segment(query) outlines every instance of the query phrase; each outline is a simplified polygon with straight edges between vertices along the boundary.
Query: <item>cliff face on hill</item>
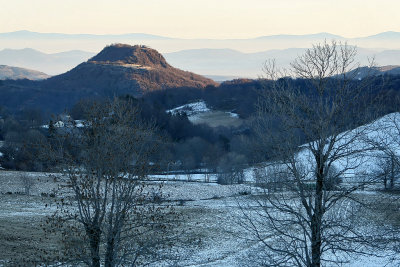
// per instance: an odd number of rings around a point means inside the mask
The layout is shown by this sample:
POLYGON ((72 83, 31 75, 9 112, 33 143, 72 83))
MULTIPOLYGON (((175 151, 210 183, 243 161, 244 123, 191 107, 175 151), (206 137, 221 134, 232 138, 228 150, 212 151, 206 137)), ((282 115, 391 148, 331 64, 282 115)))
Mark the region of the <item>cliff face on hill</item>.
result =
POLYGON ((100 53, 90 59, 89 58, 89 62, 101 64, 106 64, 127 65, 132 64, 138 66, 144 66, 156 68, 157 67, 168 68, 172 68, 166 61, 162 55, 155 50, 147 47, 138 45, 132 46, 124 44, 116 44, 105 47, 100 53))

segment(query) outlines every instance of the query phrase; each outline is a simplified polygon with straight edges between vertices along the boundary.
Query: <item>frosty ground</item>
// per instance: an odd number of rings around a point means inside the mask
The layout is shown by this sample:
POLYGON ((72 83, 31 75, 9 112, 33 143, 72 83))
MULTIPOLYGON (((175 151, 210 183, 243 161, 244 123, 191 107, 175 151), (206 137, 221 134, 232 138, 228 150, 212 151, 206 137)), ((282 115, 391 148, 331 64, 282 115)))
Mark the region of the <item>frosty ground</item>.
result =
MULTIPOLYGON (((246 184, 236 185, 219 185, 215 183, 189 182, 185 181, 176 181, 164 182, 162 189, 165 200, 172 201, 180 213, 184 215, 185 221, 179 226, 185 233, 184 239, 190 240, 190 245, 184 248, 177 249, 176 259, 173 264, 177 266, 254 266, 251 255, 260 248, 258 243, 246 240, 246 235, 243 228, 239 225, 241 214, 238 203, 252 205, 251 201, 258 189, 246 184)), ((56 235, 50 237, 46 235, 43 229, 43 220, 56 211, 54 200, 61 194, 57 190, 65 184, 65 180, 54 174, 36 173, 23 173, 35 179, 35 184, 32 188, 30 196, 21 194, 24 190, 19 179, 21 172, 8 171, 0 171, 0 241, 0 260, 5 266, 21 257, 28 259, 36 256, 39 251, 45 250, 53 254, 62 249, 62 245, 57 239, 56 235)), ((382 266, 388 262, 389 258, 366 257, 351 260, 346 266, 382 266)), ((381 198, 380 192, 358 192, 362 196, 370 198, 381 198)), ((159 182, 148 182, 157 187, 159 182)), ((389 262, 389 266, 398 266, 389 262)))

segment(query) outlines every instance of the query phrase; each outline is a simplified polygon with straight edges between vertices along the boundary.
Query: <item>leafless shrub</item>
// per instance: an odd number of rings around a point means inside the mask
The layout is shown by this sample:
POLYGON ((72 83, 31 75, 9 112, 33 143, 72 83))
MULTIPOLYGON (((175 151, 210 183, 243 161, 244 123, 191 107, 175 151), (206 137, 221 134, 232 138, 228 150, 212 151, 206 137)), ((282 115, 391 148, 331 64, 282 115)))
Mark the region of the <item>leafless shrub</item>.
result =
POLYGON ((19 175, 20 182, 24 189, 26 195, 30 195, 32 187, 35 185, 35 181, 33 177, 30 176, 25 173, 23 173, 19 175))

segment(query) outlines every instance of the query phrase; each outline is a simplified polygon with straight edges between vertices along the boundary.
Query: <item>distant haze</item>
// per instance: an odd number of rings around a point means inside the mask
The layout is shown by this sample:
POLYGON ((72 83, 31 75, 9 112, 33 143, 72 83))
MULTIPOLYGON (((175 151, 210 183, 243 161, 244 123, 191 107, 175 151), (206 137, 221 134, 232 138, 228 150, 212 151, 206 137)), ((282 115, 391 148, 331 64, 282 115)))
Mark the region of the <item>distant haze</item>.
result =
MULTIPOLYGON (((244 53, 236 50, 228 49, 190 49, 169 53, 163 53, 168 63, 175 67, 207 76, 217 81, 230 80, 234 78, 256 78, 262 75, 262 66, 266 59, 275 59, 279 67, 288 67, 290 62, 298 56, 304 53, 305 48, 288 48, 290 49, 269 50, 253 53, 244 53)), ((63 73, 69 70, 92 57, 96 53, 75 50, 58 53, 45 53, 32 49, 5 49, 0 51, 0 64, 19 67, 27 68, 41 71, 51 75, 63 73)), ((368 58, 374 58, 377 64, 382 66, 387 65, 400 65, 400 50, 386 50, 358 48, 357 60, 363 65, 368 65, 368 58)))
POLYGON ((99 51, 107 45, 114 43, 124 43, 132 45, 141 44, 149 46, 163 53, 167 53, 190 49, 231 49, 246 53, 252 53, 275 49, 306 48, 316 43, 334 39, 343 42, 347 41, 351 45, 377 50, 400 49, 400 32, 390 31, 360 38, 346 38, 326 32, 302 35, 265 35, 254 38, 242 39, 187 39, 173 38, 166 36, 137 33, 97 35, 89 34, 39 33, 24 30, 14 32, 0 33, 0 49, 12 48, 17 49, 32 48, 47 53, 54 53, 63 52, 71 50, 82 50, 94 53, 99 51))
POLYGON ((398 31, 400 27, 398 12, 400 8, 400 2, 396 0, 273 0, 266 1, 262 0, 170 0, 166 1, 156 0, 70 0, 66 1, 48 0, 10 0, 1 2, 0 17, 0 32, 9 32, 23 29, 41 32, 86 33, 103 34, 117 34, 135 32, 182 38, 205 39, 203 38, 221 39, 254 38, 258 36, 284 34, 294 34, 298 35, 322 32, 329 32, 349 38, 362 37, 386 31, 398 31))
POLYGON ((121 43, 133 45, 138 44, 143 44, 151 47, 162 53, 170 64, 178 68, 210 77, 219 81, 233 77, 254 78, 262 76, 262 66, 266 59, 276 59, 279 66, 288 67, 289 63, 313 44, 333 40, 358 46, 358 61, 363 65, 368 64, 368 58, 375 58, 377 65, 400 65, 400 32, 389 31, 359 38, 349 38, 325 32, 302 35, 267 35, 245 39, 185 39, 142 33, 108 34, 82 34, 44 33, 22 30, 20 31, 0 33, 0 64, 37 70, 52 75, 63 73, 84 62, 110 44, 121 43))

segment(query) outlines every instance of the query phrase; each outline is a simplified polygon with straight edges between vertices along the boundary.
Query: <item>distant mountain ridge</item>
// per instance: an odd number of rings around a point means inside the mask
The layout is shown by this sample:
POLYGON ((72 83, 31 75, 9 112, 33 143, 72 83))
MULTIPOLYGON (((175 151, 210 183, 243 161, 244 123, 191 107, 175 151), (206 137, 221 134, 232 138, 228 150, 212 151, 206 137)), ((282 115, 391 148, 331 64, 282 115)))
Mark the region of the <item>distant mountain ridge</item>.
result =
MULTIPOLYGON (((26 30, 18 30, 20 31, 4 32, 0 33, 0 38, 30 38, 34 37, 53 38, 113 38, 113 37, 117 38, 124 37, 131 38, 154 39, 179 39, 183 40, 188 38, 179 38, 163 36, 153 34, 141 33, 108 34, 98 34, 78 33, 74 34, 64 33, 49 33, 37 32, 26 30)), ((260 39, 267 38, 271 39, 278 38, 288 38, 292 39, 299 38, 323 38, 350 39, 377 38, 400 38, 400 32, 392 31, 387 31, 371 35, 355 37, 348 38, 338 35, 326 32, 322 32, 309 34, 284 34, 266 35, 250 38, 230 38, 230 40, 260 39)), ((199 38, 192 38, 192 40, 217 40, 219 39, 199 38)))
MULTIPOLYGON (((239 77, 256 78, 263 75, 262 69, 264 64, 267 59, 275 59, 278 67, 282 67, 287 68, 294 59, 305 52, 306 48, 290 48, 278 50, 276 49, 253 53, 245 53, 230 49, 200 49, 184 50, 176 52, 164 54, 165 58, 172 64, 182 69, 189 70, 209 77, 218 76, 230 76, 239 77)), ((384 51, 362 48, 358 48, 358 53, 355 59, 362 65, 368 65, 368 58, 375 58, 376 65, 400 65, 400 50, 384 50, 384 51)))
POLYGON ((135 97, 140 97, 151 91, 180 87, 203 88, 209 85, 218 85, 214 81, 197 74, 181 70, 169 65, 163 56, 155 50, 145 46, 135 45, 115 44, 106 47, 99 53, 66 73, 54 76, 42 81, 6 81, 0 84, 1 95, 0 104, 12 110, 28 107, 38 107, 53 112, 60 112, 76 103, 79 99, 90 98, 105 98, 128 94, 135 97))
POLYGON ((67 51, 58 53, 54 53, 50 54, 44 53, 31 48, 26 48, 22 49, 4 49, 0 51, 0 64, 37 70, 45 73, 53 75, 62 73, 67 71, 71 69, 80 63, 86 60, 94 55, 94 53, 84 51, 76 50, 67 51))
POLYGON ((4 80, 9 79, 13 80, 22 79, 37 80, 41 80, 49 78, 50 76, 42 72, 41 72, 34 70, 27 69, 4 65, 0 65, 0 80, 4 80))
POLYGON ((265 36, 261 36, 253 39, 276 39, 280 38, 291 39, 310 38, 323 39, 344 39, 344 37, 337 35, 325 32, 320 32, 322 33, 310 34, 299 35, 287 34, 273 35, 265 36))
MULTIPOLYGON (((376 34, 364 37, 362 38, 371 39, 383 38, 386 39, 396 39, 400 38, 400 32, 392 31, 385 31, 387 32, 383 32, 376 34)), ((359 39, 363 37, 357 37, 359 38, 355 38, 355 39, 359 39)))
POLYGON ((361 80, 367 77, 373 76, 386 75, 400 75, 400 65, 386 65, 388 66, 371 67, 373 68, 369 67, 366 66, 357 68, 347 74, 351 77, 355 79, 361 80))
POLYGON ((29 47, 42 51, 51 52, 56 52, 70 50, 75 50, 98 51, 106 45, 111 43, 144 44, 152 47, 163 53, 168 53, 182 50, 211 48, 212 49, 232 49, 247 53, 251 53, 275 49, 302 48, 310 47, 315 43, 333 39, 340 41, 346 41, 353 45, 361 47, 377 49, 400 49, 400 32, 390 31, 368 36, 352 37, 350 38, 334 34, 324 32, 318 33, 297 35, 289 34, 267 35, 248 38, 215 39, 199 38, 194 39, 169 37, 143 33, 111 34, 75 34, 53 33, 42 33, 23 30, 14 32, 0 33, 0 49, 9 48, 19 49, 29 47))
MULTIPOLYGON (((277 64, 282 67, 287 67, 291 61, 304 52, 306 48, 291 48, 289 49, 276 49, 253 53, 245 53, 231 49, 193 49, 163 54, 164 58, 172 65, 183 70, 190 71, 200 74, 218 81, 242 77, 251 78, 256 78, 263 74, 261 70, 266 59, 276 59, 277 64)), ((95 53, 77 50, 48 54, 32 49, 26 48, 21 50, 13 49, 5 49, 0 51, 0 64, 37 70, 51 75, 55 75, 67 72, 81 63, 86 61, 95 55, 95 53)), ((376 50, 372 49, 358 48, 357 61, 360 61, 361 65, 368 65, 367 59, 374 57, 377 65, 400 65, 400 50, 376 50)))

